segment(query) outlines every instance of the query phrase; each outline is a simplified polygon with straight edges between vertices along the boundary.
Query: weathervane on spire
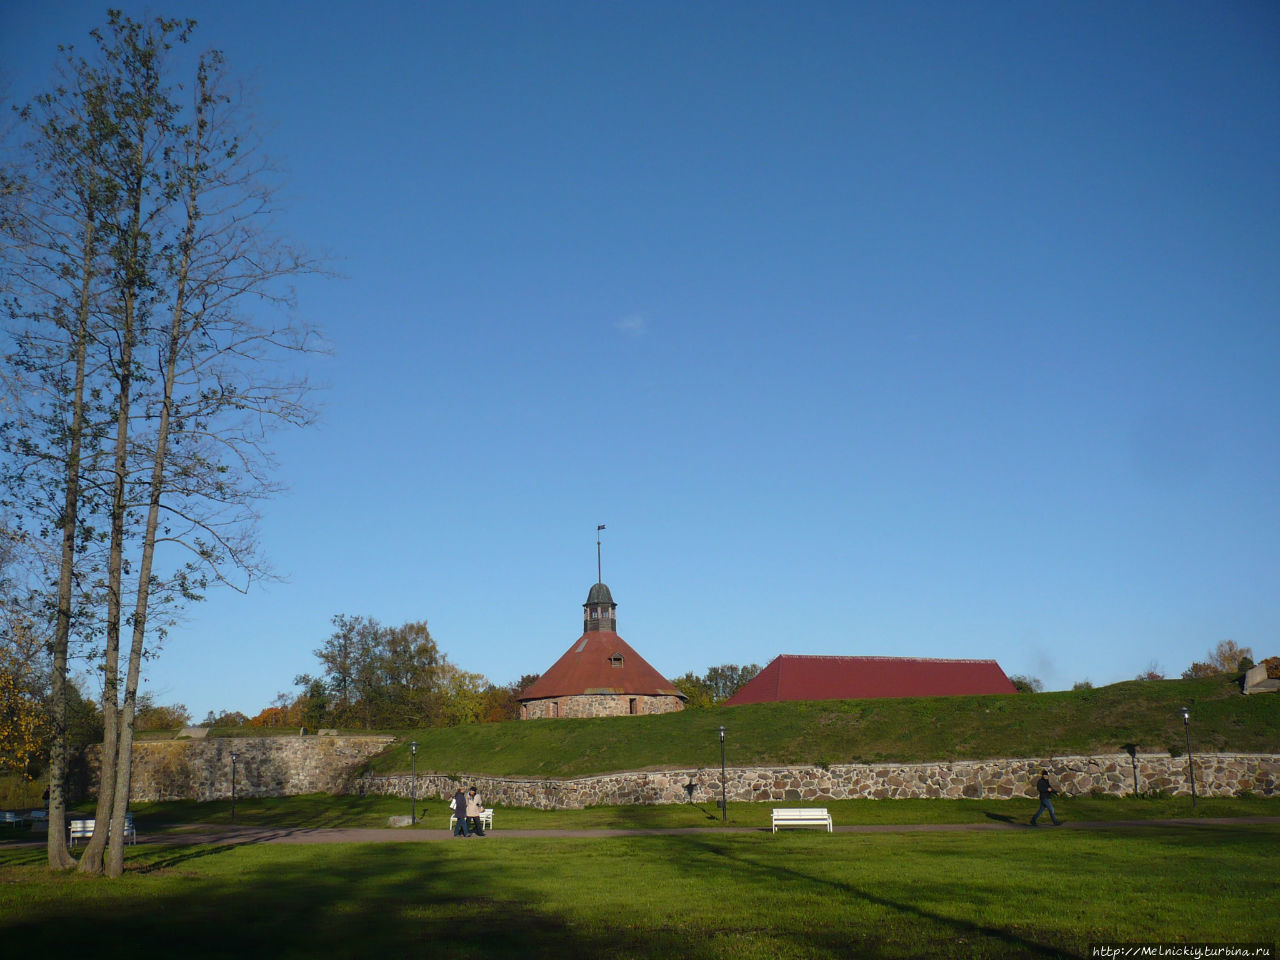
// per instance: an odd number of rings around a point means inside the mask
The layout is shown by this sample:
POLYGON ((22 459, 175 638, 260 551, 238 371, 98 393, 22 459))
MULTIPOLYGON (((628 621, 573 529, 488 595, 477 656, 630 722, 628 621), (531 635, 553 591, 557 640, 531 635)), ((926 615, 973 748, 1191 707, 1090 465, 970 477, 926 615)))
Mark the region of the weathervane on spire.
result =
POLYGON ((597 561, 598 573, 597 582, 602 582, 601 555, 601 546, 600 531, 606 529, 606 525, 602 524, 597 524, 597 561))

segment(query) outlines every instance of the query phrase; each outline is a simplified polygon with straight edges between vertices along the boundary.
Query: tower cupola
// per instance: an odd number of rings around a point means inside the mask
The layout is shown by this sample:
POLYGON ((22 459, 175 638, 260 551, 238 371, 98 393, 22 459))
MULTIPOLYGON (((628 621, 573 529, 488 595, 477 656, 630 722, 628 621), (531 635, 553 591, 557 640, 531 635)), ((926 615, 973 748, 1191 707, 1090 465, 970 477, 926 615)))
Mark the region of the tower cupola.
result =
POLYGON ((584 604, 584 633, 600 631, 617 632, 616 607, 608 587, 602 582, 598 582, 591 587, 587 600, 584 604))

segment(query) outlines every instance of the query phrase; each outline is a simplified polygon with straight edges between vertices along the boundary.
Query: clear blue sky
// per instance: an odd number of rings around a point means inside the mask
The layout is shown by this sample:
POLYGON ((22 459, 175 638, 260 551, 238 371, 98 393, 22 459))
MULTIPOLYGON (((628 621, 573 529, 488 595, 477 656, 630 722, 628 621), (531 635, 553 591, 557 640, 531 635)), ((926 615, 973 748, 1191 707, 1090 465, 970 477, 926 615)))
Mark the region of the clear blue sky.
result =
MULTIPOLYGON (((335 347, 311 372, 327 384, 323 425, 277 443, 288 495, 267 506, 261 543, 288 582, 199 604, 149 667, 148 689, 201 717, 212 707, 256 711, 308 669, 335 613, 371 615, 390 625, 423 618, 452 661, 502 683, 547 668, 579 635, 581 606, 595 577, 595 524, 605 522, 604 577, 619 605, 619 632, 665 675, 793 653, 993 658, 1054 688, 1131 678, 1154 659, 1172 676, 1227 637, 1263 655, 1280 654, 1280 14, 1276 3, 224 3, 120 3, 125 10, 197 17, 199 43, 219 47, 253 87, 269 149, 289 167, 287 232, 338 257, 343 279, 306 282, 301 305, 335 347)), ((106 5, 8 0, 0 6, 0 65, 17 100, 47 85, 57 43, 84 42, 106 5)))

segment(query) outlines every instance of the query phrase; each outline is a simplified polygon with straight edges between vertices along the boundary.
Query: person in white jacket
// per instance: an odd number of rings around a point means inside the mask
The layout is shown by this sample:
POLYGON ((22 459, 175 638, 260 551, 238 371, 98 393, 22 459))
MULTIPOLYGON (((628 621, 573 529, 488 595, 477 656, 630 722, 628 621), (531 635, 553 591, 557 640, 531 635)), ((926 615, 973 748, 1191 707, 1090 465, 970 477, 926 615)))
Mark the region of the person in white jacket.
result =
POLYGON ((473 834, 480 837, 485 836, 481 815, 485 809, 474 785, 468 792, 466 806, 466 815, 473 834))

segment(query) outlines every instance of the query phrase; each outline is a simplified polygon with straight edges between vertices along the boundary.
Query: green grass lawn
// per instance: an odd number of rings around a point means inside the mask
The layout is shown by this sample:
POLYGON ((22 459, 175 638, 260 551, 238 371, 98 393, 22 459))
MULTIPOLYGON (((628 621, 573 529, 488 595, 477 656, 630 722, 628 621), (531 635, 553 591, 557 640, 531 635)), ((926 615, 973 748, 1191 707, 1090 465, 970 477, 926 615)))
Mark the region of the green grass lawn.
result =
POLYGON ((417 770, 506 776, 575 777, 625 770, 719 767, 718 727, 727 727, 727 759, 730 766, 868 762, 876 763, 1120 753, 1130 743, 1142 754, 1184 750, 1185 734, 1180 706, 1193 709, 1193 749, 1197 752, 1274 752, 1280 740, 1280 697, 1243 695, 1229 676, 1202 679, 1120 683, 1086 691, 1014 695, 773 703, 691 710, 658 716, 519 722, 388 732, 401 741, 370 762, 372 773, 408 772, 410 738, 419 741, 417 770))
POLYGON ((454 840, 423 844, 132 848, 125 879, 111 882, 46 872, 40 850, 0 847, 0 940, 14 957, 48 951, 52 937, 85 936, 94 956, 277 957, 629 958, 1024 957, 1083 956, 1091 941, 1276 941, 1280 934, 1274 850, 1280 849, 1280 825, 1200 825, 1104 832, 1053 830, 967 833, 866 835, 705 833, 635 838, 454 840))
MULTIPOLYGON (((729 803, 728 826, 768 828, 772 806, 823 806, 830 810, 836 825, 1023 822, 1038 808, 1035 800, 972 800, 924 799, 916 800, 839 800, 805 804, 729 803)), ((645 806, 605 806, 576 810, 540 810, 501 806, 496 812, 495 829, 653 829, 721 826, 719 809, 710 805, 681 804, 645 806)), ((240 800, 236 805, 237 824, 276 827, 385 827, 389 816, 409 814, 409 800, 400 798, 312 795, 295 797, 240 800)), ((1185 818, 1280 816, 1280 798, 1205 798, 1193 809, 1189 798, 1077 798, 1060 798, 1055 805, 1061 818, 1080 821, 1138 820, 1185 818)), ((230 801, 159 803, 136 803, 131 806, 140 830, 146 833, 197 823, 231 824, 230 801)), ((416 808, 422 830, 446 827, 450 811, 444 800, 420 800, 416 808)))

